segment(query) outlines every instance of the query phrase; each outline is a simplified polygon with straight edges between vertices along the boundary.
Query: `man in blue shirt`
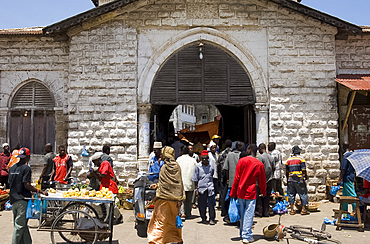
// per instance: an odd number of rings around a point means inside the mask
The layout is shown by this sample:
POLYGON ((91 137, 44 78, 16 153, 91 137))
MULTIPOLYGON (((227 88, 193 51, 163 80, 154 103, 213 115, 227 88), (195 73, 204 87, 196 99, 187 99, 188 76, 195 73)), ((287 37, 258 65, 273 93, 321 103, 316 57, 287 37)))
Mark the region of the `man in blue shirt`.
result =
POLYGON ((159 173, 161 168, 164 163, 164 162, 161 158, 162 143, 160 142, 154 142, 153 148, 154 156, 150 159, 149 164, 149 173, 155 173, 157 174, 149 175, 148 177, 150 181, 153 181, 153 183, 157 183, 159 178, 159 173))
MULTIPOLYGON (((348 160, 347 158, 354 153, 348 148, 346 148, 346 152, 343 155, 341 170, 341 173, 338 182, 340 185, 343 180, 343 194, 341 195, 346 196, 357 197, 354 186, 355 174, 355 170, 352 165, 348 160)), ((348 211, 348 203, 344 203, 343 206, 343 210, 348 211)), ((354 211, 356 207, 356 203, 352 203, 352 211, 354 211)), ((344 148, 347 145, 343 145, 344 148)))
POLYGON ((201 163, 198 163, 195 168, 194 173, 192 180, 195 184, 195 188, 198 193, 198 205, 200 214, 202 219, 202 223, 205 224, 207 223, 206 218, 206 211, 207 205, 209 210, 210 225, 215 225, 215 208, 214 191, 213 178, 214 170, 213 166, 209 162, 208 150, 204 150, 201 154, 201 163))

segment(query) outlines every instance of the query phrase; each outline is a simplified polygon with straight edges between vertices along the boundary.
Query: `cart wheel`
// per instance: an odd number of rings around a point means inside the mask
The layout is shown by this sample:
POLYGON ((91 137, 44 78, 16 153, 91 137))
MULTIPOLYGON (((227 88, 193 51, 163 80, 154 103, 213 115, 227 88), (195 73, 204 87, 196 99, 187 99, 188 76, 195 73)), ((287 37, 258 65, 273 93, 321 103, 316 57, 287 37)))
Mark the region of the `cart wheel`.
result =
POLYGON ((74 202, 65 206, 61 211, 62 212, 73 210, 79 210, 87 213, 92 217, 96 219, 98 219, 98 214, 94 208, 90 205, 85 203, 75 202, 74 202))
POLYGON ((93 217, 92 217, 87 213, 83 211, 79 210, 69 210, 61 213, 53 222, 51 228, 51 238, 52 244, 56 244, 62 240, 55 234, 58 233, 61 238, 68 243, 76 244, 89 243, 93 244, 97 241, 98 237, 98 227, 93 217), (81 228, 81 224, 82 225, 89 226, 81 228), (90 231, 92 232, 85 232, 90 231))

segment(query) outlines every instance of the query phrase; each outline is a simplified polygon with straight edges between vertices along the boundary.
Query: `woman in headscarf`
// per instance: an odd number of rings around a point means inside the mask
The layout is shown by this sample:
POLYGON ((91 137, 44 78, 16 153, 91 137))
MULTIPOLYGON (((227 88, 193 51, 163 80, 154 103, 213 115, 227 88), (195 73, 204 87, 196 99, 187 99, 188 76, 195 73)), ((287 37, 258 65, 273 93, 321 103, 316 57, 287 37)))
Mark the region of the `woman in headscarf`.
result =
POLYGON ((162 156, 164 163, 160 171, 158 184, 153 187, 157 187, 156 197, 153 201, 155 206, 153 214, 148 226, 148 243, 152 244, 177 243, 182 244, 182 231, 176 227, 176 216, 177 216, 183 200, 185 199, 185 194, 181 174, 181 169, 179 165, 175 160, 175 150, 171 147, 165 146, 162 150, 162 156))

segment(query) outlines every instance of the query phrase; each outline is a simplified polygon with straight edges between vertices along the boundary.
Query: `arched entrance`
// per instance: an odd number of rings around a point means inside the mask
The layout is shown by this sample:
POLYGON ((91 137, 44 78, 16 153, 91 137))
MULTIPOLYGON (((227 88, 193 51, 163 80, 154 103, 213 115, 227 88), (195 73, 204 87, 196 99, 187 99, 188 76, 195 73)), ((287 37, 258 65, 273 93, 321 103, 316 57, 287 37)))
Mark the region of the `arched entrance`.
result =
POLYGON ((55 101, 48 88, 41 83, 35 80, 32 80, 20 87, 15 94, 10 104, 8 138, 10 139, 10 145, 11 149, 23 146, 27 147, 35 154, 44 154, 44 145, 47 143, 55 144, 55 113, 54 109, 55 105, 55 101))
POLYGON ((155 131, 151 135, 151 142, 155 139, 168 143, 171 136, 171 130, 168 126, 168 122, 172 112, 176 106, 181 104, 208 105, 215 105, 220 112, 223 119, 222 123, 221 136, 229 138, 233 140, 240 140, 250 143, 256 141, 255 117, 253 106, 255 103, 255 97, 249 75, 235 57, 211 43, 198 41, 188 45, 170 56, 157 73, 151 90, 150 103, 152 104, 151 123, 151 131, 155 131))

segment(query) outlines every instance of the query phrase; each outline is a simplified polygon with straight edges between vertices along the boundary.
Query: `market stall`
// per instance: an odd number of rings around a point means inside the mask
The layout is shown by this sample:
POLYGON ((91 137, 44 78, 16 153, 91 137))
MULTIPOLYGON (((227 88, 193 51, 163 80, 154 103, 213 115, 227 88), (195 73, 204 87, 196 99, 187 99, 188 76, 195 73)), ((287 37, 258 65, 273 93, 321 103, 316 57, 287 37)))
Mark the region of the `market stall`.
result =
POLYGON ((104 189, 101 191, 92 191, 73 189, 66 191, 49 191, 49 196, 41 195, 42 210, 42 214, 40 214, 38 231, 47 231, 51 233, 51 243, 55 244, 63 240, 69 243, 91 242, 93 244, 100 240, 104 240, 109 238, 109 243, 112 243, 113 231, 113 216, 115 197, 108 189, 104 189), (109 204, 108 219, 108 224, 103 223, 99 220, 89 204, 109 204), (54 209, 58 209, 58 204, 59 204, 59 210, 57 211, 54 209), (60 202, 64 202, 66 204, 60 204, 60 202))

